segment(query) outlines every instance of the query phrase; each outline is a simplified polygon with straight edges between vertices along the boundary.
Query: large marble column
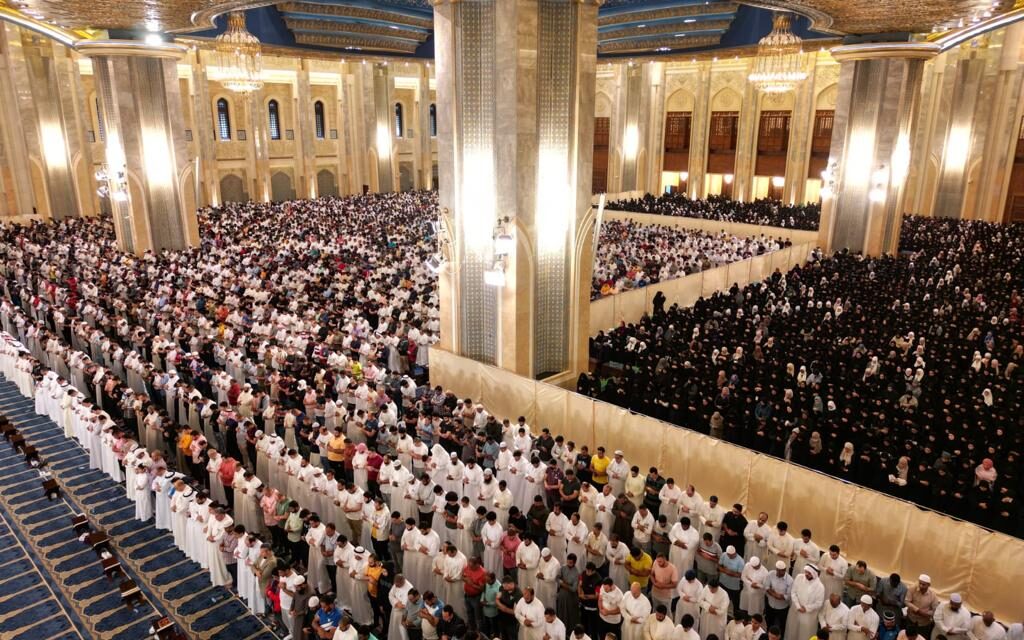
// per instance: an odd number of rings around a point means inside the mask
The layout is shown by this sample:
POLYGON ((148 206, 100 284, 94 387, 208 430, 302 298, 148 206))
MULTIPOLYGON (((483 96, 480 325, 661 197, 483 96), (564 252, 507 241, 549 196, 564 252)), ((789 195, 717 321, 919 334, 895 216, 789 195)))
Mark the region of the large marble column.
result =
POLYGON ((688 171, 689 195, 694 198, 706 198, 707 188, 706 182, 710 126, 712 93, 711 88, 711 61, 704 61, 699 63, 697 68, 698 78, 696 84, 696 92, 692 116, 688 171))
POLYGON ((895 252, 898 246, 906 179, 911 160, 911 146, 925 60, 937 55, 938 46, 930 43, 874 43, 836 47, 831 53, 841 66, 830 157, 833 168, 833 183, 823 194, 822 220, 819 232, 819 243, 828 250, 848 249, 871 256, 895 252))
POLYGON ((298 132, 296 139, 296 155, 298 162, 296 181, 296 192, 300 198, 304 197, 313 198, 318 197, 315 137, 315 125, 310 77, 309 60, 301 59, 295 86, 294 107, 295 119, 298 132))
POLYGON ((417 189, 430 189, 437 186, 432 184, 433 172, 432 142, 430 120, 431 91, 430 86, 430 67, 425 64, 420 64, 417 70, 416 108, 417 126, 415 131, 414 150, 415 185, 417 189))
POLYGON ((440 202, 450 244, 446 250, 448 261, 441 279, 442 336, 444 346, 460 354, 531 377, 570 376, 585 364, 592 251, 590 245, 597 2, 593 0, 437 0, 434 7, 438 97, 440 202), (495 230, 506 217, 503 230, 512 236, 513 249, 503 259, 496 254, 495 230), (504 286, 485 284, 485 272, 490 271, 489 282, 496 283, 503 268, 504 286))
POLYGON ((797 86, 792 113, 785 174, 785 183, 782 200, 787 203, 794 204, 805 202, 805 195, 811 155, 811 149, 815 116, 815 103, 816 89, 815 76, 817 68, 816 56, 808 55, 803 58, 804 70, 808 77, 797 86))
POLYGON ((20 159, 26 166, 12 171, 12 186, 16 186, 19 193, 17 200, 20 215, 36 213, 48 219, 59 220, 93 212, 92 199, 94 188, 88 170, 83 181, 76 176, 76 161, 89 163, 89 151, 76 120, 82 109, 81 87, 77 85, 77 61, 73 59, 70 50, 48 38, 25 29, 5 24, 4 50, 10 86, 14 94, 14 110, 4 110, 8 120, 19 120, 12 128, 12 135, 22 137, 21 141, 9 140, 13 163, 24 150, 28 153, 20 159), (82 194, 76 187, 83 185, 82 194))
POLYGON ((176 62, 183 58, 187 50, 175 44, 147 45, 133 41, 89 41, 79 45, 78 50, 92 59, 97 92, 106 127, 105 162, 109 177, 123 185, 123 197, 111 199, 118 241, 123 249, 140 253, 148 250, 181 249, 198 244, 198 229, 193 200, 185 191, 194 189, 193 168, 188 159, 176 62))
POLYGON ((660 173, 663 155, 664 104, 664 63, 650 62, 640 64, 630 63, 617 65, 616 72, 617 88, 610 144, 618 153, 612 154, 608 188, 610 192, 639 190, 657 192, 660 186, 660 173))
POLYGON ((217 168, 216 139, 211 133, 210 124, 214 122, 207 69, 209 53, 197 49, 194 54, 191 72, 192 94, 192 107, 195 120, 193 136, 195 136, 201 188, 199 202, 200 206, 221 205, 220 184, 217 168))
MULTIPOLYGON (((358 65, 363 134, 366 146, 356 152, 369 154, 369 190, 383 193, 397 191, 394 157, 396 144, 394 104, 391 99, 393 80, 387 63, 369 63, 358 65)), ((407 123, 411 121, 413 114, 405 114, 407 123)))
MULTIPOLYGON (((744 82, 742 103, 740 107, 734 167, 734 179, 732 197, 739 201, 748 201, 752 199, 757 159, 757 151, 758 133, 763 95, 752 82, 744 82)), ((744 69, 744 77, 748 76, 750 68, 744 69)))
POLYGON ((4 215, 29 215, 39 210, 33 187, 30 150, 34 150, 38 157, 39 147, 38 136, 30 137, 29 133, 36 133, 35 117, 21 117, 31 115, 30 105, 19 99, 17 88, 22 85, 18 71, 24 67, 16 62, 14 53, 20 46, 19 28, 3 22, 0 26, 0 110, 7 115, 0 131, 3 152, 0 156, 0 177, 3 191, 4 215), (22 104, 26 107, 25 114, 21 110, 22 104))

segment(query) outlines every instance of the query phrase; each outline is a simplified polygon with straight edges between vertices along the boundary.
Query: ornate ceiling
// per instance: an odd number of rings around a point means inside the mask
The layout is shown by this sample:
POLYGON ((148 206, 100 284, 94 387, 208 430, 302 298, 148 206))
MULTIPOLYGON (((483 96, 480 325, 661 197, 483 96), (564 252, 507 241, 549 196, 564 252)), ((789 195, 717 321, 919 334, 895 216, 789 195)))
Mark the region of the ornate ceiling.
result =
MULTIPOLYGON (((357 50, 432 57, 432 8, 429 0, 0 0, 31 16, 71 28, 89 27, 142 32, 147 26, 170 32, 200 31, 199 35, 212 35, 215 18, 232 9, 249 9, 249 29, 262 39, 274 44, 329 50, 357 50)), ((1014 0, 742 0, 742 4, 728 0, 604 0, 600 10, 599 53, 603 55, 630 55, 705 50, 716 47, 749 45, 768 31, 767 9, 789 9, 809 18, 800 25, 806 34, 808 27, 832 34, 917 33, 960 26, 1011 9, 1014 0)))

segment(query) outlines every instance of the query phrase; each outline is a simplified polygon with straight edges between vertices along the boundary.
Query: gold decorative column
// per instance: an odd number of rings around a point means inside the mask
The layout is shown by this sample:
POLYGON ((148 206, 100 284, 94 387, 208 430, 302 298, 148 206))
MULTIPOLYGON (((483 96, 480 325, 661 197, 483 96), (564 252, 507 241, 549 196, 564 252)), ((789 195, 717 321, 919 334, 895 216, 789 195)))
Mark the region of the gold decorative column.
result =
POLYGON ((37 201, 32 178, 33 159, 29 149, 34 150, 38 159, 39 140, 34 116, 29 104, 19 99, 17 87, 23 87, 24 64, 16 59, 20 53, 21 44, 20 31, 17 27, 4 23, 0 25, 0 109, 6 116, 1 130, 3 154, 0 160, 0 182, 2 182, 4 214, 14 216, 41 213, 40 206, 48 212, 48 203, 37 201))
POLYGON ((417 126, 415 134, 414 150, 415 184, 417 189, 429 189, 437 186, 432 184, 433 170, 432 137, 431 138, 430 117, 431 94, 430 85, 430 67, 425 64, 420 64, 417 69, 416 109, 417 119, 417 126))
POLYGON ((925 61, 938 53, 938 45, 926 43, 874 43, 843 46, 832 49, 832 55, 841 65, 830 158, 835 164, 833 185, 823 193, 823 209, 818 242, 828 250, 847 249, 873 256, 897 250, 905 193, 905 183, 911 162, 911 147, 925 61))
POLYGON ((804 70, 808 77, 797 85, 792 115, 785 174, 785 183, 782 200, 787 203, 794 204, 804 203, 810 161, 815 112, 817 56, 809 55, 803 57, 804 70))
POLYGON ((368 154, 369 176, 368 184, 371 191, 385 193, 397 190, 394 156, 396 146, 394 104, 391 99, 392 77, 387 63, 365 63, 360 65, 357 71, 360 77, 362 120, 366 146, 357 147, 356 153, 368 154))
MULTIPOLYGON (((739 111, 739 119, 737 135, 734 170, 733 199, 740 201, 748 201, 752 198, 757 157, 758 128, 761 110, 760 106, 762 96, 755 85, 751 82, 744 82, 742 102, 739 111)), ((749 75, 749 68, 744 70, 744 78, 749 75)))
POLYGON ((123 197, 113 197, 119 190, 112 186, 111 201, 119 243, 124 249, 140 253, 148 250, 181 249, 198 244, 198 229, 194 207, 188 204, 191 199, 185 191, 194 189, 193 167, 188 160, 176 63, 184 57, 187 49, 175 44, 146 45, 136 41, 106 40, 78 44, 78 50, 92 60, 97 92, 106 127, 105 158, 108 173, 116 182, 122 182, 118 176, 123 174, 123 197))
POLYGON ((613 116, 610 147, 616 150, 611 154, 608 184, 609 191, 657 191, 660 185, 660 171, 663 153, 664 101, 664 63, 656 62, 635 63, 631 62, 616 66, 617 91, 613 116))
MULTIPOLYGON (((20 210, 22 214, 37 213, 45 218, 59 220, 94 212, 92 202, 95 189, 88 164, 84 166, 85 178, 76 176, 76 161, 90 163, 87 146, 80 132, 76 118, 81 109, 80 86, 76 87, 77 71, 71 50, 38 33, 4 23, 5 51, 17 108, 4 114, 9 119, 19 119, 23 143, 12 141, 12 152, 19 153, 23 144, 28 154, 21 159, 27 163, 30 178, 32 210, 20 210), (82 184, 81 194, 77 187, 82 184)), ((19 192, 26 186, 21 170, 12 172, 12 183, 21 185, 19 192)), ((18 205, 24 208, 29 202, 23 194, 18 205)))
POLYGON ((535 378, 570 377, 585 366, 592 253, 589 246, 595 85, 597 2, 593 0, 435 0, 435 31, 438 97, 440 200, 452 247, 441 280, 442 331, 448 348, 462 355, 535 378))
POLYGON ((711 61, 703 61, 698 63, 697 72, 696 93, 692 115, 688 170, 688 183, 690 196, 696 198, 705 198, 707 193, 707 178, 708 149, 710 130, 711 106, 712 93, 711 88, 711 61))
POLYGON ((295 154, 299 161, 297 169, 296 182, 296 192, 299 197, 314 198, 318 197, 317 188, 315 134, 315 125, 310 78, 309 59, 301 59, 295 86, 294 109, 296 124, 298 131, 296 138, 296 150, 295 154))
POLYGON ((209 82, 206 63, 210 53, 197 49, 193 56, 191 72, 192 104, 195 121, 193 136, 196 142, 200 188, 199 206, 221 205, 220 184, 217 171, 216 140, 212 132, 213 115, 211 106, 212 102, 209 89, 209 82))

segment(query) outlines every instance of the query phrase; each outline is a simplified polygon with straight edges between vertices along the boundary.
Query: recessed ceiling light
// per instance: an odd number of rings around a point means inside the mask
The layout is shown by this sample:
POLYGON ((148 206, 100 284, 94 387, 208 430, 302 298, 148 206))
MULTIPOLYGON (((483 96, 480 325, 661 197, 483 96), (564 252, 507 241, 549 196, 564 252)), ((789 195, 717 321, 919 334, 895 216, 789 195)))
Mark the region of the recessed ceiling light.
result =
POLYGON ((399 28, 398 26, 394 25, 389 25, 389 28, 394 30, 398 30, 399 28))
POLYGON ((696 19, 694 18, 689 18, 684 20, 685 23, 692 23, 696 22, 696 19))
POLYGON ((638 28, 644 28, 648 25, 644 24, 640 24, 639 23, 638 28))
POLYGON ((686 37, 687 34, 685 33, 678 33, 677 35, 676 33, 674 37, 686 37))
POLYGON ((663 46, 656 49, 655 50, 655 51, 660 52, 665 52, 670 51, 670 48, 666 46, 663 46))

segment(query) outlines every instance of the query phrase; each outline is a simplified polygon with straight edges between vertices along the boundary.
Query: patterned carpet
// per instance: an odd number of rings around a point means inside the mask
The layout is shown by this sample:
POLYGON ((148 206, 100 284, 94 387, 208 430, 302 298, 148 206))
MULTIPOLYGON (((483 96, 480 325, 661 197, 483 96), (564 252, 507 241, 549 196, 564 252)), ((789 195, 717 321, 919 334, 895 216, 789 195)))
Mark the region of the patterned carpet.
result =
POLYGON ((153 621, 167 614, 189 638, 244 640, 273 640, 278 637, 246 609, 244 603, 228 589, 211 586, 206 572, 174 546, 170 533, 134 519, 134 504, 126 498, 123 488, 103 473, 88 468, 86 452, 73 441, 66 440, 60 427, 47 418, 35 415, 33 402, 19 394, 14 384, 0 378, 0 410, 39 451, 63 491, 63 499, 51 502, 44 497, 38 471, 31 469, 7 443, 0 444, 0 591, 0 639, 100 639, 133 640, 144 638, 153 621), (71 526, 71 517, 77 513, 86 514, 94 526, 108 533, 121 563, 146 596, 147 604, 132 610, 122 604, 118 583, 105 578, 93 549, 78 540, 71 526))

